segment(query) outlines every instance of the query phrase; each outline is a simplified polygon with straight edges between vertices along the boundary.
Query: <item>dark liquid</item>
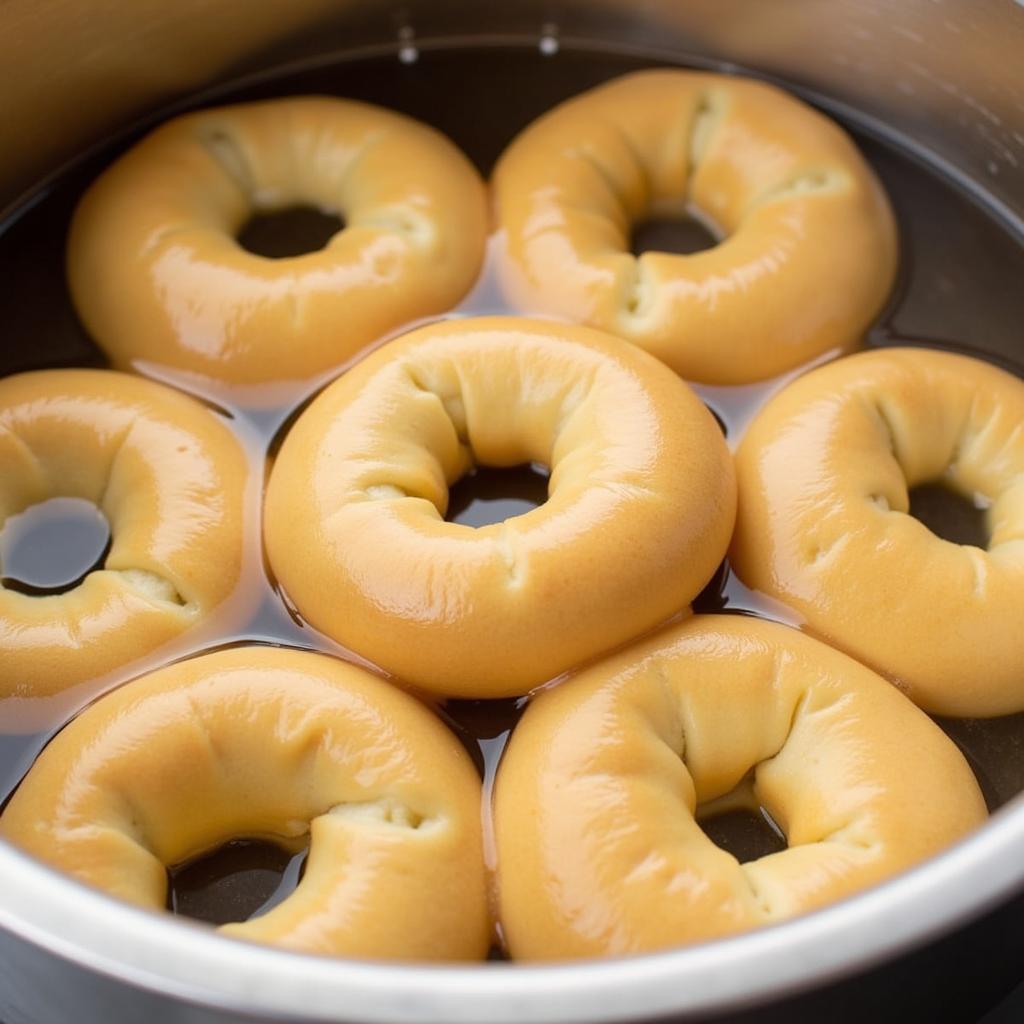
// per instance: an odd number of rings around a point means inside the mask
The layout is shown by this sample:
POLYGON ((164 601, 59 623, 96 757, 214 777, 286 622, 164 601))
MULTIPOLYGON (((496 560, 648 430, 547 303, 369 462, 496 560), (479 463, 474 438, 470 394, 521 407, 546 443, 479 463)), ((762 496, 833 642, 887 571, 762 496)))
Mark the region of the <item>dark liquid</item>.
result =
POLYGON ((0 530, 0 563, 3 586, 26 594, 41 596, 66 592, 81 583, 87 574, 102 565, 110 546, 109 526, 102 514, 91 502, 72 498, 54 498, 31 507, 21 514, 9 517, 0 530))
POLYGON ((292 893, 301 880, 308 849, 293 854, 272 843, 258 840, 234 840, 215 851, 169 871, 167 908, 174 913, 218 925, 249 920, 267 913, 292 893))
MULTIPOLYGON (((1020 374, 1024 363, 1019 324, 1024 323, 1024 247, 1001 222, 975 199, 895 147, 849 127, 885 185, 901 222, 902 275, 889 307, 865 340, 870 347, 920 342, 985 357, 1020 374)), ((436 125, 464 150, 485 175, 516 131, 557 102, 612 77, 656 63, 638 57, 561 48, 555 57, 528 48, 422 50, 412 63, 389 57, 345 60, 210 93, 193 101, 195 106, 292 94, 326 93, 379 103, 436 125)), ((31 197, 0 226, 0 304, 7 343, 0 348, 0 374, 44 367, 105 365, 104 357, 80 327, 64 287, 63 250, 70 214, 84 188, 138 133, 119 139, 31 197)), ((242 629, 206 631, 92 689, 34 707, 0 703, 0 753, 0 800, 16 784, 48 737, 99 692, 171 658, 226 644, 257 641, 318 649, 359 660, 306 625, 265 574, 259 545, 253 542, 246 585, 263 588, 263 601, 242 629)), ((179 911, 210 920, 240 919, 258 910, 274 890, 281 896, 299 877, 290 855, 232 843, 224 851, 173 872, 172 898, 179 911), (234 874, 243 890, 225 904, 219 889, 235 890, 234 874)), ((941 723, 967 753, 994 808, 1024 788, 1024 716, 987 721, 941 723)), ((453 487, 448 519, 474 526, 526 510, 546 497, 546 478, 533 470, 480 471, 453 487)), ((525 701, 450 701, 439 710, 468 747, 489 787, 499 756, 525 701)), ((338 223, 315 212, 312 217, 258 217, 242 231, 242 243, 268 256, 320 248, 338 223)), ((229 411, 261 478, 275 434, 309 395, 293 394, 272 408, 244 409, 227 390, 207 396, 229 411)), ((790 611, 747 590, 724 565, 695 603, 697 610, 755 614, 796 624, 790 611)), ((697 387, 734 445, 757 408, 785 379, 739 388, 697 387)), ((693 251, 715 241, 699 224, 653 222, 634 232, 634 247, 693 251)), ((459 310, 464 313, 506 312, 489 268, 459 310)), ((743 856, 751 823, 708 820, 708 829, 725 845, 743 856)))
POLYGON ((941 484, 936 483, 917 486, 910 491, 910 514, 925 525, 938 536, 953 543, 987 548, 989 534, 986 511, 987 504, 980 501, 970 501, 941 484))
POLYGON ((495 469, 488 467, 479 467, 451 487, 446 519, 451 522, 477 527, 500 522, 535 508, 546 501, 548 493, 548 473, 544 467, 522 466, 509 469, 495 469))
POLYGON ((242 247, 251 253, 273 259, 297 256, 323 249, 332 236, 343 229, 343 222, 337 214, 304 207, 297 207, 271 213, 256 214, 238 233, 237 240, 242 247))
POLYGON ((787 846, 785 836, 764 808, 758 811, 738 809, 701 819, 700 823, 704 832, 715 844, 731 853, 743 864, 784 850, 787 846))
POLYGON ((719 240, 710 230, 696 219, 689 218, 680 220, 662 219, 652 219, 633 225, 630 248, 634 255, 639 255, 646 251, 657 251, 684 254, 694 253, 714 247, 719 240))

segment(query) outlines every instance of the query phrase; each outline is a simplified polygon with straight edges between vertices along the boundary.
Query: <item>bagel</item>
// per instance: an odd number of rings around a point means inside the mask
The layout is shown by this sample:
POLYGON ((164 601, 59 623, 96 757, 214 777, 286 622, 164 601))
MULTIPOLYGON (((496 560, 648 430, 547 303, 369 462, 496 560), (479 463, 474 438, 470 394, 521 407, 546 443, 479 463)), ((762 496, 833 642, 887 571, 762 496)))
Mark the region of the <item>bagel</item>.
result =
POLYGON ((686 379, 714 385, 741 384, 773 377, 832 350, 854 347, 883 304, 896 275, 897 245, 893 216, 879 183, 846 134, 832 121, 777 88, 756 81, 696 71, 656 70, 626 75, 569 100, 528 126, 504 152, 492 177, 499 224, 506 236, 502 273, 506 295, 523 310, 548 312, 618 334, 652 353, 686 379), (630 253, 630 226, 651 217, 683 218, 689 214, 713 225, 723 240, 710 250, 684 255, 654 251, 630 253))
POLYGON ((112 543, 100 569, 89 573, 79 585, 62 594, 33 596, 0 586, 0 697, 45 697, 129 664, 206 619, 232 592, 240 578, 243 552, 244 500, 249 471, 243 451, 227 427, 197 401, 159 384, 109 370, 39 370, 0 380, 0 522, 52 497, 79 497, 95 504, 109 523, 112 543))
POLYGON ((300 417, 283 443, 268 485, 265 512, 265 544, 273 571, 300 613, 318 629, 406 682, 445 695, 492 697, 519 694, 667 619, 695 597, 717 568, 732 531, 735 497, 731 458, 713 416, 680 380, 644 353, 610 336, 569 325, 494 317, 438 323, 415 331, 375 352, 325 390, 300 417), (549 500, 535 510, 479 529, 444 521, 450 485, 477 464, 505 467, 532 462, 550 466, 549 500))
POLYGON ((494 801, 500 916, 510 952, 515 959, 558 959, 639 953, 726 936, 816 909, 890 877, 944 848, 984 821, 987 809, 964 757, 938 727, 886 682, 852 659, 788 627, 744 616, 694 616, 535 696, 516 728, 497 773, 494 801), (702 812, 743 803, 767 810, 789 839, 786 850, 743 864, 708 838, 698 823, 702 812))
POLYGON ((323 97, 272 100, 200 111, 175 118, 156 129, 107 169, 87 191, 74 214, 68 242, 67 270, 72 299, 86 327, 119 368, 132 369, 139 361, 234 385, 260 385, 308 379, 342 363, 405 322, 441 312, 454 305, 471 286, 481 264, 487 227, 483 184, 466 158, 439 132, 399 114, 363 103, 323 97), (284 259, 268 259, 243 250, 234 237, 252 215, 289 208, 302 204, 339 212, 345 223, 322 250, 284 259))
POLYGON ((941 715, 988 716, 1024 711, 1024 636, 1020 628, 1024 599, 1024 382, 988 364, 969 357, 920 349, 889 349, 856 355, 810 372, 777 394, 753 420, 736 453, 741 505, 730 559, 742 582, 789 605, 803 617, 808 629, 887 676, 924 709, 941 715), (966 497, 989 501, 987 549, 947 542, 909 515, 909 489, 939 480, 966 497))
POLYGON ((0 836, 85 883, 141 907, 164 908, 168 869, 237 837, 266 837, 290 848, 310 838, 305 873, 296 891, 263 916, 220 928, 228 935, 305 952, 362 957, 433 959, 484 959, 490 936, 480 830, 480 781, 467 754, 454 736, 419 702, 361 669, 320 654, 251 646, 210 654, 167 667, 122 687, 83 712, 44 750, 0 817, 0 836))

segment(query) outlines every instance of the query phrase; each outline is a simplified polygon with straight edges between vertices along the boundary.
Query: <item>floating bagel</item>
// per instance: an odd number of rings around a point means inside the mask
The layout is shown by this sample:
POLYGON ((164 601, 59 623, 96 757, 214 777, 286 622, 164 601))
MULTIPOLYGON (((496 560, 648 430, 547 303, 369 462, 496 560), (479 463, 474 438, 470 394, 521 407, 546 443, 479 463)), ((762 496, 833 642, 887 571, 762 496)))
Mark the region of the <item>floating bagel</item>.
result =
POLYGON ((710 384, 741 384, 772 377, 833 350, 854 347, 881 307, 896 277, 897 247, 894 219, 878 181, 847 135, 834 122, 779 89, 757 81, 696 71, 656 70, 627 75, 568 100, 527 127, 504 152, 493 178, 499 226, 505 233, 504 284, 509 297, 527 312, 545 311, 619 335, 646 349, 687 379, 710 384), (723 238, 713 248, 688 255, 651 251, 634 256, 630 250, 631 227, 649 218, 693 216, 712 224, 723 238))
POLYGON ((696 616, 593 666, 533 698, 498 768, 494 805, 501 921, 511 954, 516 959, 558 959, 640 953, 726 936, 822 907, 897 874, 954 842, 985 821, 986 807, 966 760, 939 728, 884 680, 850 658, 790 628, 744 616, 696 616), (744 864, 712 842, 699 825, 701 813, 725 804, 765 807, 787 836, 788 849, 744 864))
POLYGON ((87 328, 120 369, 142 362, 240 386, 308 379, 342 363, 401 324, 451 308, 473 284, 482 260, 487 225, 483 185, 467 160, 442 134, 405 116, 367 104, 325 97, 282 99, 204 110, 177 118, 157 128, 106 170, 87 192, 75 213, 68 242, 68 277, 72 298, 87 328), (253 215, 304 205, 339 213, 345 223, 322 250, 284 259, 269 259, 243 250, 235 237, 253 215))
POLYGON ((745 584, 795 608, 813 632, 887 676, 927 711, 943 715, 990 716, 1024 710, 1024 635, 1019 627, 1024 607, 1024 382, 988 364, 968 357, 921 349, 892 349, 859 354, 808 373, 775 396, 753 420, 736 454, 741 500, 731 555, 733 566, 745 584), (939 481, 967 499, 987 504, 988 543, 984 548, 945 541, 909 514, 911 488, 939 481))
POLYGON ((47 370, 16 375, 0 381, 0 522, 54 496, 81 498, 96 504, 110 525, 111 545, 100 566, 67 593, 39 597, 0 586, 0 697, 29 698, 47 696, 121 668, 206 620, 234 589, 240 578, 243 551, 247 465, 242 448, 227 427, 202 404, 163 385, 115 372, 94 370, 47 370))
POLYGON ((492 697, 519 694, 661 622, 687 605, 713 575, 731 535, 735 496, 731 458, 714 418, 682 381, 648 355, 617 339, 584 328, 499 317, 443 322, 413 332, 375 352, 327 388, 299 418, 282 444, 266 493, 265 540, 271 566, 300 613, 321 631, 409 683, 446 695, 492 697), (526 514, 477 529, 444 521, 449 487, 476 464, 502 467, 534 462, 550 467, 549 500, 526 514))
POLYGON ((207 655, 163 668, 100 699, 63 730, 43 752, 0 817, 0 835, 53 866, 120 899, 157 910, 165 906, 168 869, 240 836, 272 839, 287 847, 309 841, 305 873, 297 889, 274 909, 249 921, 221 926, 224 934, 307 952, 349 956, 432 960, 483 959, 491 940, 480 833, 480 780, 459 741, 419 702, 363 670, 320 654, 250 646, 207 655))

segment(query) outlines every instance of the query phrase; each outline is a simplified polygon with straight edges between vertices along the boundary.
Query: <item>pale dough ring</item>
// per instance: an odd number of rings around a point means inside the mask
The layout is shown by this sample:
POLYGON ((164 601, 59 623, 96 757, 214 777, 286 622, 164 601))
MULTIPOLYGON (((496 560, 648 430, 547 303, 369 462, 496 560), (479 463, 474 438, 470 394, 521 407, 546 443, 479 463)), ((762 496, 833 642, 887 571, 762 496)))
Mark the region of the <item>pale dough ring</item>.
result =
POLYGON ((772 377, 833 350, 856 346, 893 286, 897 263, 896 229, 888 202, 875 176, 845 133, 832 121, 783 91, 757 81, 695 71, 655 70, 624 76, 565 102, 526 128, 503 155, 492 178, 499 225, 507 239, 503 273, 507 295, 523 310, 548 312, 615 333, 646 349, 689 380, 712 384, 740 384, 772 377), (688 255, 649 251, 637 257, 630 252, 630 226, 651 217, 683 217, 692 214, 713 224, 724 237, 714 248, 688 255))
POLYGON ((119 368, 130 369, 138 360, 241 386, 308 379, 348 360, 372 342, 412 320, 439 313, 455 305, 474 282, 482 260, 487 227, 484 186, 466 158, 440 133, 398 113, 361 103, 323 96, 272 100, 200 111, 173 119, 152 132, 106 170, 88 190, 76 210, 68 242, 68 278, 75 305, 87 328, 119 368), (339 212, 345 223, 322 250, 290 258, 270 259, 244 251, 234 237, 252 214, 305 205, 339 212))
POLYGON ((270 477, 265 510, 265 538, 270 564, 289 597, 312 625, 404 681, 447 696, 492 697, 519 694, 652 627, 688 605, 713 574, 731 537, 735 497, 732 461, 714 418, 682 381, 655 360, 617 338, 571 325, 497 317, 444 322, 416 330, 376 351, 326 389, 299 418, 283 443, 270 477), (551 468, 548 502, 525 514, 477 529, 444 521, 449 487, 476 464, 500 467, 536 462, 551 468))
POLYGON ((938 727, 885 681, 852 659, 788 627, 745 616, 696 616, 623 651, 535 697, 517 726, 498 770, 494 804, 501 920, 510 952, 516 959, 562 959, 639 953, 726 936, 814 910, 876 884, 935 854, 984 822, 987 808, 963 755, 938 727), (765 807, 786 833, 788 849, 744 864, 710 841, 694 815, 741 801, 765 807))
POLYGON ((197 401, 162 385, 112 371, 71 369, 30 372, 0 380, 0 522, 54 496, 81 498, 96 504, 110 525, 111 545, 101 568, 89 574, 78 586, 60 595, 32 596, 0 586, 0 697, 42 698, 134 662, 205 619, 233 592, 241 573, 248 467, 242 449, 227 427, 197 401))
POLYGON ((480 822, 480 780, 466 752, 454 735, 422 704, 362 669, 319 654, 250 646, 203 656, 153 672, 100 699, 63 730, 42 753, 0 818, 0 835, 53 866, 120 899, 159 911, 166 905, 167 869, 239 837, 266 838, 291 848, 310 840, 305 873, 296 891, 264 916, 220 928, 228 935, 311 953, 425 960, 484 959, 490 938, 480 822))
POLYGON ((978 359, 925 349, 892 349, 860 354, 808 373, 775 396, 756 417, 738 448, 740 511, 730 558, 745 585, 773 596, 798 611, 810 630, 887 676, 924 709, 943 715, 990 717, 1024 709, 1024 382, 978 359), (989 539, 986 549, 947 542, 908 514, 910 488, 939 481, 967 498, 986 502, 989 539))

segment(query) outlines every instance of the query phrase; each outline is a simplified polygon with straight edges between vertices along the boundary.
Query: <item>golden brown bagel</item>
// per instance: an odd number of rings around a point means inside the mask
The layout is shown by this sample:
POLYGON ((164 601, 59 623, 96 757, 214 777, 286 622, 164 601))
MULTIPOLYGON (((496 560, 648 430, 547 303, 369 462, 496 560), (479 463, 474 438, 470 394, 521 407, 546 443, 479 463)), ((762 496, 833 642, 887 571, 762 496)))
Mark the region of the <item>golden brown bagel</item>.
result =
POLYGON ((239 579, 243 550, 244 495, 248 473, 243 451, 228 429, 200 403, 162 385, 114 372, 93 370, 51 370, 20 374, 0 381, 0 522, 52 497, 80 497, 96 504, 109 524, 112 544, 100 570, 90 573, 80 585, 61 595, 31 596, 0 587, 0 697, 38 697, 52 694, 131 663, 200 622, 231 593, 239 579))
POLYGON ((419 702, 363 670, 323 655, 257 646, 218 652, 168 667, 121 687, 82 713, 45 749, 0 818, 0 835, 48 863, 116 897, 158 910, 166 904, 167 868, 215 848, 234 837, 264 837, 291 848, 309 838, 310 848, 304 877, 295 892, 263 917, 222 927, 230 935, 308 952, 364 957, 434 959, 483 959, 490 939, 480 832, 480 781, 458 740, 419 702))
POLYGON ((510 298, 527 311, 543 310, 617 334, 651 352, 685 378, 711 384, 739 384, 775 376, 832 349, 853 347, 882 305, 894 279, 897 255, 895 224, 881 186, 848 137, 832 121, 777 88, 755 81, 695 71, 657 70, 627 75, 569 100, 527 127, 502 156, 493 178, 499 225, 506 233, 505 286, 510 298), (635 258, 630 252, 630 226, 653 217, 681 218, 691 214, 712 223, 724 239, 714 248, 688 255, 649 251, 635 258))
POLYGON ((520 693, 653 626, 687 605, 714 573, 730 537, 735 499, 731 459, 713 417, 682 382, 653 359, 616 338, 569 325, 497 317, 444 322, 415 331, 375 352, 320 394, 287 435, 272 472, 266 499, 265 539, 272 568, 301 613, 320 630, 408 682, 447 695, 493 697, 520 693), (507 467, 532 462, 550 466, 549 500, 526 514, 477 529, 444 521, 450 485, 477 464, 507 467))
POLYGON ((860 354, 808 373, 773 398, 752 423, 736 454, 741 496, 732 560, 745 585, 772 595, 798 611, 809 629, 891 679, 925 710, 945 715, 988 716, 1024 710, 1024 634, 1020 629, 1024 607, 1024 382, 977 359, 922 349, 893 349, 860 354), (939 480, 968 498, 990 501, 988 550, 944 541, 908 513, 910 487, 939 480))
POLYGON ((629 954, 716 938, 810 911, 888 878, 949 845, 985 819, 985 805, 969 767, 955 746, 927 717, 877 675, 840 653, 785 626, 742 616, 696 616, 623 651, 533 698, 498 768, 494 807, 502 927, 512 956, 523 959, 554 959, 629 954), (711 841, 694 818, 716 801, 734 805, 742 800, 765 807, 787 835, 789 849, 743 864, 711 841))
POLYGON ((68 278, 74 301, 86 327, 121 369, 142 361, 241 386, 307 379, 347 360, 373 341, 411 320, 440 312, 455 304, 473 283, 481 263, 486 232, 485 194, 478 176, 464 156, 440 133, 397 113, 358 102, 316 97, 282 99, 200 111, 166 122, 121 157, 88 190, 75 213, 68 244, 68 278), (337 211, 346 223, 323 250, 285 259, 268 259, 243 250, 234 237, 253 214, 289 208, 300 204, 337 211))

